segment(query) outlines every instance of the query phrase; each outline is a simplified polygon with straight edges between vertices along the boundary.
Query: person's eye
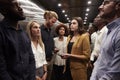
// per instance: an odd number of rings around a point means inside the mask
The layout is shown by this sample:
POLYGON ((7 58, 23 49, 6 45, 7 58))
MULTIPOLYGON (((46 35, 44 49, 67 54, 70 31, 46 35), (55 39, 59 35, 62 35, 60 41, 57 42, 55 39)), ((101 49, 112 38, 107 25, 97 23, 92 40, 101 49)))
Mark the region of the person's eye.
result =
POLYGON ((102 4, 104 5, 109 4, 109 1, 106 1, 102 4))

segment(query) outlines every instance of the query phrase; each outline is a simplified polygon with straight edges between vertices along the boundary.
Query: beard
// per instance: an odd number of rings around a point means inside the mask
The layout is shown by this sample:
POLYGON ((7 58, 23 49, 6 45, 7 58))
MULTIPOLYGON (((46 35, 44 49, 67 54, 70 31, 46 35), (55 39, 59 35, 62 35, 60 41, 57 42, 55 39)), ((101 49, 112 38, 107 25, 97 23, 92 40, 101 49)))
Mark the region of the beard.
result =
POLYGON ((48 26, 46 27, 50 27, 51 26, 50 23, 45 24, 48 26))
POLYGON ((116 10, 112 9, 114 10, 112 10, 108 13, 101 12, 100 14, 102 18, 106 19, 110 19, 114 18, 116 14, 116 10))
POLYGON ((5 16, 8 18, 12 20, 18 21, 23 20, 25 20, 25 16, 21 14, 17 14, 16 12, 16 14, 12 13, 9 13, 5 16))

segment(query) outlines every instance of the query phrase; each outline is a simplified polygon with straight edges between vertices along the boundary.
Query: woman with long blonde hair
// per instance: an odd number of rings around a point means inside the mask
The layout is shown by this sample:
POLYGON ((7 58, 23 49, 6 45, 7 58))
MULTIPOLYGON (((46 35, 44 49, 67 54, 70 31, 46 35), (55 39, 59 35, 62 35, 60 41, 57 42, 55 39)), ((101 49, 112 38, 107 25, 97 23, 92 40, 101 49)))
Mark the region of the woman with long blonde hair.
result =
POLYGON ((47 68, 46 63, 47 65, 45 54, 44 44, 43 43, 41 37, 40 24, 36 21, 30 21, 27 26, 27 32, 29 36, 29 37, 31 40, 31 46, 33 51, 34 57, 35 55, 36 67, 36 78, 39 80, 46 80, 47 74, 47 68))

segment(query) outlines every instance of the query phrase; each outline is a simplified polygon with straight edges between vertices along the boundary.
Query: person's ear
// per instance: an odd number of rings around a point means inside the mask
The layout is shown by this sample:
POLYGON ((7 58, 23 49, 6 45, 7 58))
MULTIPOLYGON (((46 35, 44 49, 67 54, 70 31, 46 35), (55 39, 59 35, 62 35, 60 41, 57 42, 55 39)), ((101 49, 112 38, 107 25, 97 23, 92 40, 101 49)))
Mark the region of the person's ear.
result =
POLYGON ((0 9, 0 11, 3 15, 7 14, 7 10, 5 9, 0 9))

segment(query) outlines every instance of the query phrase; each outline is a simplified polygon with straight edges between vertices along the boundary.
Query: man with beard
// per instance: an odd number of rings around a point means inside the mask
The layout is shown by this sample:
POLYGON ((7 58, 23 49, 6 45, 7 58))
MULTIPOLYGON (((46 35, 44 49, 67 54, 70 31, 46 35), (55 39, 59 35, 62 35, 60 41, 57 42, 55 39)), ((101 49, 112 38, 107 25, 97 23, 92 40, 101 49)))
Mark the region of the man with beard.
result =
POLYGON ((56 12, 52 11, 46 11, 44 14, 45 23, 41 26, 41 34, 43 42, 45 46, 46 59, 48 64, 48 68, 46 69, 48 69, 48 73, 47 80, 50 80, 51 76, 52 68, 53 61, 52 60, 52 53, 54 50, 54 45, 53 36, 51 30, 51 28, 57 20, 58 18, 58 16, 56 12))
POLYGON ((93 72, 91 77, 90 80, 120 80, 120 0, 104 0, 103 4, 99 7, 101 17, 107 19, 108 23, 107 25, 108 31, 103 40, 101 45, 101 50, 98 58, 96 62, 95 63, 93 72))
POLYGON ((0 0, 0 12, 4 17, 4 18, 0 23, 0 80, 35 80, 35 62, 33 54, 31 47, 30 41, 27 35, 20 25, 18 25, 18 21, 26 19, 25 18, 24 14, 23 16, 23 11, 19 4, 18 4, 17 0, 0 0))

